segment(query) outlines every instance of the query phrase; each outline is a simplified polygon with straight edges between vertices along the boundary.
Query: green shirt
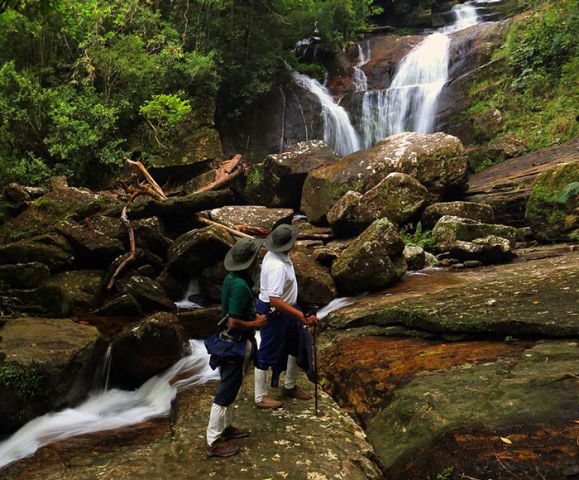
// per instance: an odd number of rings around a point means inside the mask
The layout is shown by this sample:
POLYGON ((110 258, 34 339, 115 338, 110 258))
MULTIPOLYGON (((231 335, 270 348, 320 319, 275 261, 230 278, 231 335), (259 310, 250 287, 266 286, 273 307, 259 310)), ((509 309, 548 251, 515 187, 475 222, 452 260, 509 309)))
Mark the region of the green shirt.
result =
POLYGON ((255 307, 255 303, 252 290, 246 280, 234 272, 230 272, 224 280, 222 288, 221 299, 221 306, 222 314, 231 316, 242 320, 251 321, 254 319, 256 311, 255 307))

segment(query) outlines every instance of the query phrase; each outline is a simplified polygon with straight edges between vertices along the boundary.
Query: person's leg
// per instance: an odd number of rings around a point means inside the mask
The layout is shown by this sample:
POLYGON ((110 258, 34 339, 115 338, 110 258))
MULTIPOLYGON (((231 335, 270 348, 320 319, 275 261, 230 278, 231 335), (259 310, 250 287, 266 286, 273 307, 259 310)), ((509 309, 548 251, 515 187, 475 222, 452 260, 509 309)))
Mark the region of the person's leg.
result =
POLYGON ((268 396, 267 375, 268 371, 256 367, 255 370, 255 393, 254 391, 255 402, 258 403, 262 402, 264 398, 268 396))
POLYGON ((299 369, 297 362, 297 358, 299 349, 299 329, 303 328, 298 319, 291 319, 293 320, 288 327, 286 334, 286 341, 288 353, 289 353, 286 368, 286 372, 284 382, 283 395, 301 400, 308 400, 312 398, 311 394, 302 388, 297 384, 297 380, 299 369))
POLYGON ((289 355, 286 368, 286 372, 284 382, 284 388, 288 389, 292 389, 296 386, 297 382, 298 368, 297 362, 297 358, 293 355, 289 355))
POLYGON ((255 368, 255 389, 254 393, 256 405, 261 408, 278 408, 282 406, 281 402, 269 398, 268 393, 268 370, 271 365, 275 365, 283 350, 284 328, 284 324, 277 314, 268 316, 268 324, 260 330, 261 342, 257 354, 257 360, 255 368))

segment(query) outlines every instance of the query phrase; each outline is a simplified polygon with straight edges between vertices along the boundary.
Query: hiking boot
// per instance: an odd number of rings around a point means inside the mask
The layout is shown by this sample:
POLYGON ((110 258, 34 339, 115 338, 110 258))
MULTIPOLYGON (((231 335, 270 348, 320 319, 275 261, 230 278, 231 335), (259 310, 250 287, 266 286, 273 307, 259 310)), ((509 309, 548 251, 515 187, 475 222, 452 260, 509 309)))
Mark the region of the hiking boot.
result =
POLYGON ((256 406, 259 408, 264 409, 276 409, 282 407, 282 403, 283 402, 272 399, 267 396, 264 396, 260 402, 256 402, 256 406))
POLYGON ((226 441, 228 440, 242 438, 250 436, 250 431, 238 428, 230 425, 223 432, 221 438, 226 441))
POLYGON ((211 446, 206 446, 206 453, 208 457, 229 457, 238 454, 240 450, 240 448, 232 445, 219 437, 211 446))
POLYGON ((290 389, 283 387, 283 396, 293 398, 300 400, 309 400, 313 398, 311 394, 302 388, 296 385, 296 386, 290 389))

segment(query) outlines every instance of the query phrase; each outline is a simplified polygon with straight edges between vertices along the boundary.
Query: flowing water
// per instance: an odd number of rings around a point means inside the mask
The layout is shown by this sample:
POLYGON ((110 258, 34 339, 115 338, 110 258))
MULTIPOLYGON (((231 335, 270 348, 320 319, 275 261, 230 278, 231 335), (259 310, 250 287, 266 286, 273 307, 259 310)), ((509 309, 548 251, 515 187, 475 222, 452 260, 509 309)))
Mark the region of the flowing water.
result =
POLYGON ((126 391, 114 389, 92 393, 86 401, 76 407, 41 416, 28 423, 6 440, 0 444, 0 468, 20 459, 31 455, 41 447, 60 440, 79 435, 107 430, 116 429, 143 422, 154 417, 165 416, 170 412, 172 402, 178 391, 191 386, 199 385, 218 378, 218 372, 210 369, 206 350, 202 341, 190 340, 192 354, 183 358, 162 374, 152 377, 135 391, 126 391), (177 377, 181 379, 173 384, 172 380, 177 377))
POLYGON ((368 88, 368 84, 367 77, 365 73, 361 67, 368 63, 371 57, 370 45, 367 41, 364 49, 361 44, 357 44, 358 54, 358 59, 356 64, 353 68, 353 79, 356 92, 365 92, 368 88))
POLYGON ((176 307, 179 309, 187 309, 200 308, 200 305, 192 301, 191 302, 191 297, 199 296, 201 292, 198 278, 192 278, 189 283, 186 291, 183 298, 175 303, 176 307))
POLYGON ((109 384, 110 374, 112 358, 112 344, 109 344, 106 351, 105 356, 102 363, 97 369, 96 373, 94 377, 93 386, 93 391, 107 391, 109 384))
POLYGON ((324 141, 329 145, 340 155, 347 155, 361 148, 359 137, 351 122, 347 111, 341 106, 336 103, 327 88, 316 80, 311 78, 306 75, 294 72, 293 77, 294 81, 300 86, 311 93, 316 96, 322 107, 323 133, 324 141))

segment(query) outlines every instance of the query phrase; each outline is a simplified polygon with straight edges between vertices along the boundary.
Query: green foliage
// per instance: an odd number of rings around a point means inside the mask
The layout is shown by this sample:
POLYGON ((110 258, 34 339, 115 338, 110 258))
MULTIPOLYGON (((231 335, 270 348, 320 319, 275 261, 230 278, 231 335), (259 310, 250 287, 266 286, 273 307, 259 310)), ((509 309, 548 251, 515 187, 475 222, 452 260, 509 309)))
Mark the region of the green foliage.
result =
POLYGON ((432 236, 432 230, 423 230, 422 222, 418 222, 413 232, 412 226, 409 225, 404 228, 402 232, 402 235, 405 245, 419 246, 427 250, 434 248, 436 245, 436 243, 432 236))
POLYGON ((46 377, 39 372, 35 367, 24 367, 17 365, 5 364, 0 366, 0 384, 5 388, 11 389, 18 398, 24 399, 28 399, 42 394, 46 381, 46 377))
POLYGON ((436 477, 436 480, 451 480, 454 472, 454 467, 450 466, 438 473, 436 477))
POLYGON ((562 190, 559 194, 556 199, 557 202, 564 205, 568 203, 576 197, 579 196, 579 182, 576 181, 569 184, 565 187, 562 190))

